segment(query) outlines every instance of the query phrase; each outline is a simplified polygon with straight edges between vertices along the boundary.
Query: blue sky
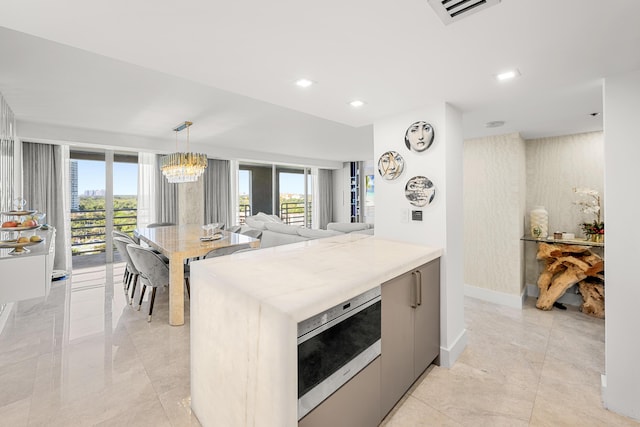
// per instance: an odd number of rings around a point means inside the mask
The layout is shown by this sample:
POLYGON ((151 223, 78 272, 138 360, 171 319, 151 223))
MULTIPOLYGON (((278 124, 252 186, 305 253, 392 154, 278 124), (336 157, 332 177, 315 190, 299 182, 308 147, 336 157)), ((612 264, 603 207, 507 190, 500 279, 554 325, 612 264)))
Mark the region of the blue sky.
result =
MULTIPOLYGON (((78 194, 82 195, 88 190, 101 190, 105 189, 105 163, 101 161, 81 160, 77 160, 78 166, 78 194)), ((133 163, 114 163, 114 195, 137 195, 137 164, 133 163)), ((282 193, 304 194, 304 174, 280 173, 280 189, 282 193)), ((249 175, 248 171, 240 171, 239 178, 239 194, 249 194, 249 175)))
MULTIPOLYGON (((101 190, 105 189, 105 163, 101 161, 78 160, 78 194, 83 195, 86 190, 101 190)), ((137 195, 137 164, 133 163, 114 163, 114 195, 137 195)))

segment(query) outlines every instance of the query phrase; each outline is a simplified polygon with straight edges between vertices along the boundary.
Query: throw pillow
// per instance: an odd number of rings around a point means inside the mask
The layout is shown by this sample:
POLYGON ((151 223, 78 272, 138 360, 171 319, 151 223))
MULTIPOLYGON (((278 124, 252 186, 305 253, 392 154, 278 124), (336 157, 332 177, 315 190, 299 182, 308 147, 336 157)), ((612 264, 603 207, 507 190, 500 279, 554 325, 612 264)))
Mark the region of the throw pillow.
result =
POLYGON ((252 228, 260 230, 265 230, 265 223, 256 219, 252 217, 248 217, 244 219, 246 224, 247 225, 252 228))
POLYGON ((282 223, 281 219, 275 215, 271 215, 261 212, 260 212, 253 217, 258 220, 267 223, 265 222, 272 223, 282 223))

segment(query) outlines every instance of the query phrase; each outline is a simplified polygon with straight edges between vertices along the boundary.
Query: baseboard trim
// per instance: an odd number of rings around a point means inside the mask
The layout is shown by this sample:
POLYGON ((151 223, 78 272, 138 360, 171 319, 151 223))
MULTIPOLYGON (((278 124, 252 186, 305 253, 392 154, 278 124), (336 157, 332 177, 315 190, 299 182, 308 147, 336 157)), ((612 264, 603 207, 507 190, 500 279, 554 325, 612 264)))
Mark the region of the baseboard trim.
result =
POLYGON ((451 368, 467 346, 468 337, 467 336, 467 330, 463 329, 452 345, 448 348, 440 347, 440 366, 448 368, 451 368))
MULTIPOLYGON (((581 295, 576 293, 577 286, 573 285, 575 286, 570 287, 562 297, 558 299, 558 302, 569 305, 574 306, 579 306, 583 304, 583 299, 581 295)), ((539 294, 539 289, 536 285, 528 284, 526 286, 526 294, 531 297, 537 298, 539 294)))
POLYGON ((465 284, 464 287, 466 296, 497 304, 514 308, 522 309, 524 301, 526 297, 526 289, 522 290, 520 295, 514 295, 487 289, 465 284))

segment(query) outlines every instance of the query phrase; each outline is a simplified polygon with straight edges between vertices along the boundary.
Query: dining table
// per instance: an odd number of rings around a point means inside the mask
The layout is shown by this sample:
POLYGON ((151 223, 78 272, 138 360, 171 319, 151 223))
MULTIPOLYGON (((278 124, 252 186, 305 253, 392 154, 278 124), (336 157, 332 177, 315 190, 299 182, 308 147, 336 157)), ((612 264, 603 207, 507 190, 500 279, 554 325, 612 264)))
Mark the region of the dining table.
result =
POLYGON ((142 227, 135 230, 134 235, 154 249, 169 258, 169 324, 175 326, 184 325, 184 272, 185 260, 204 256, 212 250, 224 247, 241 245, 256 248, 260 246, 260 240, 241 234, 222 230, 216 231, 211 237, 201 225, 193 224, 179 225, 156 227, 142 227))

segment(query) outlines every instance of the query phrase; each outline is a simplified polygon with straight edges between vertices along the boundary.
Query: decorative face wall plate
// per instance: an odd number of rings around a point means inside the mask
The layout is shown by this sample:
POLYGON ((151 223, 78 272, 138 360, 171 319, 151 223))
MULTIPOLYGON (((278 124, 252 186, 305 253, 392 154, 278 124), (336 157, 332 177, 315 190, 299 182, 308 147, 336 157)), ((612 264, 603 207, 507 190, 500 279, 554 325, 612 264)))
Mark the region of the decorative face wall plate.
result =
POLYGON ((435 194, 435 188, 432 182, 427 177, 421 176, 415 176, 408 180, 405 189, 405 196, 410 203, 415 206, 421 207, 431 203, 433 201, 435 194))
POLYGON ((379 157, 378 166, 378 171, 381 177, 386 180, 393 180, 399 177, 402 173, 404 169, 404 160, 400 154, 395 151, 387 151, 379 157))
POLYGON ((405 143, 408 149, 412 151, 421 152, 429 148, 433 143, 435 134, 432 126, 428 123, 424 121, 419 121, 410 125, 405 132, 405 143))

